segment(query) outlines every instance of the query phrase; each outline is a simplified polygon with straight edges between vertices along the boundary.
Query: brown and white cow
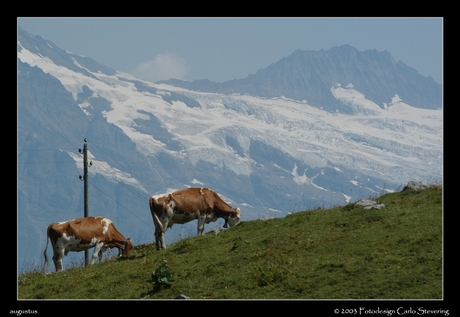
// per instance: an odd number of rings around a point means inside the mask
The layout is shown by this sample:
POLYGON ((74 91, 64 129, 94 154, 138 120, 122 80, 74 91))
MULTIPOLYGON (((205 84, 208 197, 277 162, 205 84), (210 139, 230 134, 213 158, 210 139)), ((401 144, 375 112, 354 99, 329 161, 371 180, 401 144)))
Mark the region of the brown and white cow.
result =
POLYGON ((109 248, 118 248, 120 255, 129 256, 133 248, 132 242, 130 238, 126 239, 116 228, 111 220, 101 216, 97 217, 87 217, 75 219, 63 222, 55 223, 50 224, 47 229, 47 240, 46 247, 44 251, 45 263, 45 268, 48 264, 47 251, 49 241, 51 241, 54 254, 53 259, 56 271, 63 271, 62 260, 64 255, 71 251, 78 252, 94 247, 91 263, 92 265, 98 256, 101 263, 102 258, 102 253, 109 248))
POLYGON ((182 224, 198 219, 197 232, 198 235, 202 235, 204 230, 205 224, 223 217, 225 221, 224 227, 226 228, 228 223, 232 227, 236 225, 240 222, 240 209, 232 207, 221 199, 217 193, 207 188, 184 188, 168 194, 152 196, 149 200, 150 209, 155 227, 156 250, 166 249, 164 238, 165 231, 175 223, 182 224))

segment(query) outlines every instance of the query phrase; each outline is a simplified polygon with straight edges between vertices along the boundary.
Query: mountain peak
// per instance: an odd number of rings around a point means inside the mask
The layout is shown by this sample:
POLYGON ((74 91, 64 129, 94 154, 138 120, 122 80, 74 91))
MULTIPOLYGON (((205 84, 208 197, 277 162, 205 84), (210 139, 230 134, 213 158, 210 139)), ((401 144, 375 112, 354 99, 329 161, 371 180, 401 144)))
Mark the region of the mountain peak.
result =
POLYGON ((442 86, 438 84, 430 77, 424 77, 415 70, 400 62, 396 63, 394 59, 388 51, 367 50, 362 52, 347 44, 324 50, 317 51, 307 50, 296 50, 291 54, 245 78, 219 83, 204 81, 185 82, 180 80, 172 80, 160 82, 197 91, 230 94, 234 93, 247 94, 267 98, 279 97, 284 96, 298 101, 307 100, 310 105, 332 112, 344 111, 345 107, 331 96, 331 88, 338 84, 344 85, 351 83, 370 100, 374 102, 383 109, 396 93, 406 102, 415 107, 427 109, 442 109, 442 86))

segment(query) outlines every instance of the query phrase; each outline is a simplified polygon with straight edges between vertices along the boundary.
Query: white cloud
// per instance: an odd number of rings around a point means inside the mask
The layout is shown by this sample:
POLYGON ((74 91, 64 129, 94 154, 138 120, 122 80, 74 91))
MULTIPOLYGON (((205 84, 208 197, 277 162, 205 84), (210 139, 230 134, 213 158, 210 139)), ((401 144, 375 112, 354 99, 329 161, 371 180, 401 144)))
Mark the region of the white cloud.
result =
POLYGON ((153 82, 161 80, 167 80, 173 78, 181 79, 188 73, 189 69, 184 59, 174 53, 162 53, 156 55, 154 59, 143 63, 139 65, 133 70, 132 70, 130 74, 140 79, 148 80, 153 82))

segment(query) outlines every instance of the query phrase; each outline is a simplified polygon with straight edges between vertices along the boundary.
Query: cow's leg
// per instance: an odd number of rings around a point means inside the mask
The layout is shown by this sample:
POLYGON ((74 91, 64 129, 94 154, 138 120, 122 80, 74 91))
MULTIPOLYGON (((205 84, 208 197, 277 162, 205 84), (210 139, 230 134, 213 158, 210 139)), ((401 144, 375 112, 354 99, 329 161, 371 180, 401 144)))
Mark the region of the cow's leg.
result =
POLYGON ((169 219, 165 219, 162 223, 162 228, 159 228, 159 226, 157 226, 155 232, 156 242, 156 246, 157 250, 164 249, 166 249, 166 246, 164 238, 165 236, 165 231, 167 230, 169 222, 169 219))
MULTIPOLYGON (((166 249, 165 238, 164 240, 165 235, 165 231, 163 230, 159 230, 158 234, 158 238, 159 244, 158 249, 166 249)), ((166 228, 165 226, 164 228, 166 228)))
POLYGON ((102 261, 103 251, 104 253, 107 249, 107 248, 103 246, 98 254, 99 262, 100 264, 102 261))
POLYGON ((165 241, 165 234, 167 230, 167 229, 171 227, 173 223, 171 219, 172 217, 173 216, 166 218, 163 221, 163 227, 161 231, 160 232, 160 237, 161 247, 162 249, 166 249, 167 247, 165 241))
POLYGON ((155 230, 155 236, 156 248, 158 251, 162 247, 161 243, 162 245, 161 238, 161 233, 162 235, 161 229, 157 228, 155 230))
POLYGON ((63 269, 63 263, 62 265, 65 249, 66 248, 62 247, 56 246, 53 251, 54 251, 53 258, 54 263, 56 272, 58 271, 62 271, 63 269))
POLYGON ((205 226, 206 215, 198 215, 198 224, 197 228, 198 230, 197 234, 198 236, 203 235, 203 233, 205 226))
POLYGON ((164 241, 164 235, 165 235, 163 231, 161 230, 159 230, 155 232, 156 241, 156 249, 158 250, 162 249, 166 249, 166 245, 164 241))
POLYGON ((100 257, 100 261, 102 258, 102 249, 104 245, 104 243, 98 242, 100 243, 96 243, 93 253, 91 262, 90 264, 92 265, 96 259, 96 258, 100 257))
POLYGON ((155 213, 152 213, 153 217, 154 217, 155 233, 155 239, 156 249, 158 250, 162 249, 166 249, 166 245, 164 239, 165 231, 167 230, 171 217, 166 217, 168 216, 164 215, 162 217, 163 220, 160 220, 155 213))
POLYGON ((166 246, 164 238, 165 236, 165 232, 163 231, 161 231, 160 235, 160 239, 161 249, 166 249, 166 246))

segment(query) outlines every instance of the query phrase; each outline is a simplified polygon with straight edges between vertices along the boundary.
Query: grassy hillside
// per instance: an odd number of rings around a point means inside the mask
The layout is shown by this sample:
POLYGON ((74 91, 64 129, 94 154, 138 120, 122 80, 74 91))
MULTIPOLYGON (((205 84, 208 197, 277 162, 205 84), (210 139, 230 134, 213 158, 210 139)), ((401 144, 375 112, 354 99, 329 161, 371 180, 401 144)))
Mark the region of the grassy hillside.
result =
POLYGON ((62 272, 47 274, 32 272, 20 275, 18 279, 18 299, 172 299, 181 293, 193 299, 443 299, 442 206, 442 186, 432 186, 422 191, 407 190, 388 194, 373 199, 386 206, 381 209, 366 209, 354 203, 329 209, 319 209, 294 213, 284 218, 248 221, 219 233, 184 239, 162 251, 156 251, 153 244, 136 246, 135 250, 129 258, 111 259, 89 267, 70 268, 62 272))

